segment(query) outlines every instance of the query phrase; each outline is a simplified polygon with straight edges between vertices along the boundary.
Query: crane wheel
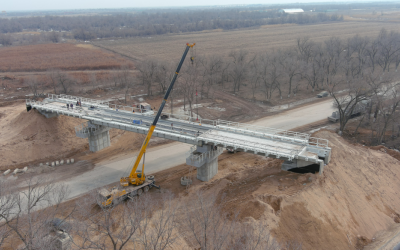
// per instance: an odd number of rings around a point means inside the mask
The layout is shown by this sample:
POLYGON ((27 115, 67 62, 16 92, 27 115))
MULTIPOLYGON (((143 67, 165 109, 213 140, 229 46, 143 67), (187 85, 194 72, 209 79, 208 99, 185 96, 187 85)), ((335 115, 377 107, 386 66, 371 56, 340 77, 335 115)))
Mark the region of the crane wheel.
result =
POLYGON ((138 189, 137 191, 137 195, 140 196, 142 195, 143 191, 142 189, 138 189))
POLYGON ((148 192, 149 190, 149 186, 146 186, 143 188, 144 192, 148 192))
POLYGON ((147 179, 152 180, 154 180, 154 175, 149 175, 148 174, 147 179))

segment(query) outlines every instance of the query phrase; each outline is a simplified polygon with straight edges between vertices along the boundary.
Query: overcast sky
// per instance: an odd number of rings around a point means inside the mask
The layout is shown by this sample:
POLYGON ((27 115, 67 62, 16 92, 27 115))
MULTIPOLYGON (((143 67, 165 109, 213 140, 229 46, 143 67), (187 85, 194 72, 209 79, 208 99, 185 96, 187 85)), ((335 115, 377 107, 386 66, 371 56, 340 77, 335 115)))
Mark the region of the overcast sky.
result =
MULTIPOLYGON (((199 1, 177 0, 110 0, 68 0, 64 1, 56 0, 1 0, 0 7, 0 11, 38 10, 49 10, 72 9, 87 9, 110 8, 127 8, 150 7, 166 7, 171 6, 176 7, 193 6, 216 5, 248 4, 263 4, 286 3, 299 2, 295 0, 203 0, 199 1)), ((323 2, 327 0, 305 0, 304 2, 323 2)), ((328 0, 328 1, 332 2, 332 0, 328 0)), ((342 0, 335 0, 340 1, 342 0)))

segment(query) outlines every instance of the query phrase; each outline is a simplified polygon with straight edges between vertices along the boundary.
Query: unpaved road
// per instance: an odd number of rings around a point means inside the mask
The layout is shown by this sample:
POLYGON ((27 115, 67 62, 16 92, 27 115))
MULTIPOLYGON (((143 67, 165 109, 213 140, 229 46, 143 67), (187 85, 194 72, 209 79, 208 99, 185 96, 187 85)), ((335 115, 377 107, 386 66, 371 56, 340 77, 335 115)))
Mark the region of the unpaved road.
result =
POLYGON ((333 104, 333 100, 334 99, 330 98, 325 101, 297 108, 287 111, 280 113, 276 115, 264 118, 250 122, 252 124, 258 126, 277 128, 285 130, 289 130, 315 122, 320 120, 325 119, 334 112, 333 104))
MULTIPOLYGON (((132 168, 134 157, 122 157, 114 161, 97 164, 95 168, 79 176, 67 180, 66 183, 69 187, 71 192, 70 197, 72 198, 78 196, 96 188, 116 182, 123 176, 125 176, 128 169, 132 168)), ((333 111, 332 104, 332 98, 325 101, 283 112, 279 114, 260 119, 251 123, 255 125, 289 130, 301 126, 318 121, 328 116, 333 111)), ((192 145, 177 142, 169 144, 160 146, 149 149, 146 154, 146 163, 145 167, 148 174, 152 173, 185 163, 186 153, 192 145)))

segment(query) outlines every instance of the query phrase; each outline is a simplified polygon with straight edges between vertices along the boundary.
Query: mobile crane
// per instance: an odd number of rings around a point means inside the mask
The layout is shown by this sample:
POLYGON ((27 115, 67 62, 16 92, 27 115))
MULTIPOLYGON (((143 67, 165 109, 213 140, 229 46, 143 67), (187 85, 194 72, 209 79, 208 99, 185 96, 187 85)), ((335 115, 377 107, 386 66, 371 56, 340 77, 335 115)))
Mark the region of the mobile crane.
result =
MULTIPOLYGON (((155 187, 160 188, 155 185, 155 180, 153 175, 146 176, 144 173, 144 168, 145 154, 147 146, 155 129, 157 123, 171 91, 177 78, 182 65, 190 49, 194 47, 195 43, 191 44, 187 43, 186 48, 178 65, 177 69, 171 82, 165 94, 162 102, 155 117, 154 118, 153 122, 149 128, 146 138, 145 138, 135 162, 128 177, 122 177, 120 180, 120 187, 115 187, 110 190, 104 188, 98 191, 98 195, 100 199, 99 205, 103 207, 107 207, 118 204, 121 201, 127 198, 132 198, 135 196, 140 196, 143 192, 147 192, 151 187, 155 187), (138 167, 142 158, 143 156, 143 162, 141 170, 138 170, 138 167)), ((193 60, 192 56, 190 59, 193 60)))

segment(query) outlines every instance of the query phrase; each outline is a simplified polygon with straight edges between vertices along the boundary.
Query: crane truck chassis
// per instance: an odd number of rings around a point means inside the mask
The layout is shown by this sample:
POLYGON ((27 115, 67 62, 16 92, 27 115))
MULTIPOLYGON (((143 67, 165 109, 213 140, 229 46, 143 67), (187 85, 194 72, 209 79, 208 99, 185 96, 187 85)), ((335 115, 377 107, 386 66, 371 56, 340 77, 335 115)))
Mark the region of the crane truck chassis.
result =
MULTIPOLYGON (((121 201, 127 198, 132 198, 136 196, 140 196, 143 192, 148 192, 151 187, 156 187, 154 176, 146 176, 144 173, 145 154, 147 146, 155 129, 157 123, 161 115, 163 109, 180 71, 189 49, 194 47, 195 43, 191 44, 187 43, 186 48, 184 52, 169 86, 164 96, 163 100, 153 121, 144 140, 138 155, 128 177, 121 177, 119 186, 108 190, 104 188, 98 191, 99 200, 98 202, 99 206, 106 208, 117 204, 121 201), (141 171, 137 169, 140 163, 143 155, 143 162, 141 171)), ((191 57, 192 63, 194 58, 191 57)))
POLYGON ((99 205, 104 208, 108 208, 112 205, 116 205, 120 202, 126 199, 131 199, 136 196, 140 196, 144 193, 148 192, 152 187, 161 188, 155 185, 155 181, 154 176, 148 175, 142 185, 134 186, 129 186, 123 189, 114 187, 110 190, 103 188, 98 191, 99 201, 99 205))

